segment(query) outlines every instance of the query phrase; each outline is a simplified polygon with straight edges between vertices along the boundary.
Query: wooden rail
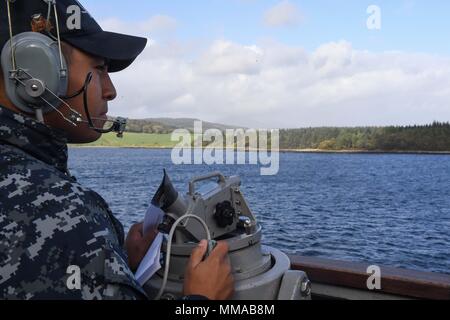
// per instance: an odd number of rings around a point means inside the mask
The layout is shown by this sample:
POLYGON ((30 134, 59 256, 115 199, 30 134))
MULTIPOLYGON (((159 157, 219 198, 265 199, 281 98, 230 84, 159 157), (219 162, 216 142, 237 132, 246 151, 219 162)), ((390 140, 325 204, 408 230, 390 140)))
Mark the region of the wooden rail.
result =
POLYGON ((379 266, 381 270, 381 290, 371 291, 367 288, 367 281, 370 275, 366 272, 370 264, 338 261, 319 258, 296 256, 290 256, 291 262, 293 270, 301 270, 306 272, 312 283, 324 284, 329 286, 349 288, 370 292, 410 298, 425 299, 450 300, 450 275, 431 273, 392 268, 392 267, 379 266))

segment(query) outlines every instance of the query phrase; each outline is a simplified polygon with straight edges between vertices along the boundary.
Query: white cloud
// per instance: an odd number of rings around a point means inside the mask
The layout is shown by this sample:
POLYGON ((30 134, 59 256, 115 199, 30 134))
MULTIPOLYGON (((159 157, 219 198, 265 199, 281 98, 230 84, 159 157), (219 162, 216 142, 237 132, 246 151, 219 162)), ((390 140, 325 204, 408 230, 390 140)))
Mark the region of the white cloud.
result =
POLYGON ((257 46, 243 46, 227 41, 220 40, 213 43, 209 49, 198 59, 197 65, 198 69, 209 75, 220 75, 224 76, 230 74, 254 74, 260 72, 260 65, 259 60, 262 56, 262 52, 257 46))
POLYGON ((326 43, 310 53, 301 47, 289 46, 272 40, 255 44, 241 44, 225 40, 216 40, 209 44, 183 43, 172 40, 156 42, 149 45, 142 56, 128 69, 112 76, 118 91, 118 97, 111 105, 111 115, 122 115, 134 118, 163 117, 189 117, 251 127, 281 127, 394 125, 430 123, 435 120, 450 121, 450 58, 431 55, 400 52, 375 53, 356 49, 347 41, 326 43))
POLYGON ((303 16, 297 6, 289 1, 282 1, 268 10, 264 16, 264 22, 267 26, 272 27, 278 27, 293 26, 299 24, 303 20, 303 16))

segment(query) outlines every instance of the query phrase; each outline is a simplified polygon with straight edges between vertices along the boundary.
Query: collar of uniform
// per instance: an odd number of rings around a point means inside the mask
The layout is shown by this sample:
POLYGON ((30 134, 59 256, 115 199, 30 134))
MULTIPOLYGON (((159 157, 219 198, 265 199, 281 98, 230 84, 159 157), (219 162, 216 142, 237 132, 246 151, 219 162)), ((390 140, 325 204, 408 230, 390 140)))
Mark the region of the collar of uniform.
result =
POLYGON ((16 113, 4 107, 0 106, 0 143, 12 145, 24 151, 34 157, 46 163, 55 167, 62 172, 67 173, 67 164, 68 156, 67 139, 63 131, 54 129, 47 126, 21 114, 16 113))

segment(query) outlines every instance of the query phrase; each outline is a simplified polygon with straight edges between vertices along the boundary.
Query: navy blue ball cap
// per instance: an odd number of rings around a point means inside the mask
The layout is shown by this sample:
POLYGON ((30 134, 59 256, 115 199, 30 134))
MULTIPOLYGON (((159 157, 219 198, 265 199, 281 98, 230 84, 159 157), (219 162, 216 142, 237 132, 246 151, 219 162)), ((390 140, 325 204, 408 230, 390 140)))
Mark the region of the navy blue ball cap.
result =
MULTIPOLYGON (((48 4, 55 2, 57 8, 61 40, 89 54, 103 58, 108 60, 109 72, 115 72, 120 71, 128 67, 146 47, 147 39, 113 32, 104 31, 86 9, 77 0, 16 0, 10 2, 12 24, 14 35, 23 32, 32 31, 31 22, 33 16, 40 15, 46 18, 48 17, 48 4)), ((0 0, 0 42, 1 48, 9 39, 9 31, 6 0, 0 0)), ((56 20, 52 6, 49 21, 53 27, 51 30, 51 35, 56 36, 56 20)))

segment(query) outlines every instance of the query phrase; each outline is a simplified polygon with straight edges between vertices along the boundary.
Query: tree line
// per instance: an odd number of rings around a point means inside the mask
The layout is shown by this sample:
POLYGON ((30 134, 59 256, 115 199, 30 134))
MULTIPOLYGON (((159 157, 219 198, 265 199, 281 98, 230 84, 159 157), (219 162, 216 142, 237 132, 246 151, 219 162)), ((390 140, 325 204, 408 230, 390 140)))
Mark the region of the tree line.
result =
POLYGON ((417 126, 364 127, 354 128, 326 128, 285 129, 280 131, 280 149, 317 149, 334 151, 343 150, 391 151, 450 151, 450 123, 435 122, 430 125, 417 126))
MULTIPOLYGON (((348 128, 328 127, 293 129, 284 129, 280 130, 280 149, 314 149, 334 151, 345 150, 384 151, 422 151, 429 152, 450 151, 450 122, 435 122, 429 125, 400 126, 378 127, 360 127, 348 128)), ((128 132, 140 133, 169 134, 173 132, 178 127, 149 119, 144 120, 129 120, 127 128, 128 132)))

